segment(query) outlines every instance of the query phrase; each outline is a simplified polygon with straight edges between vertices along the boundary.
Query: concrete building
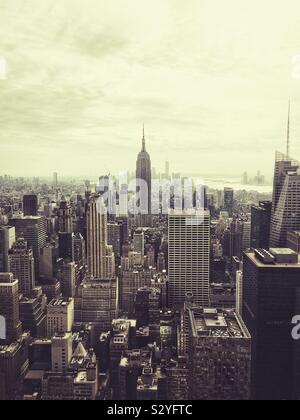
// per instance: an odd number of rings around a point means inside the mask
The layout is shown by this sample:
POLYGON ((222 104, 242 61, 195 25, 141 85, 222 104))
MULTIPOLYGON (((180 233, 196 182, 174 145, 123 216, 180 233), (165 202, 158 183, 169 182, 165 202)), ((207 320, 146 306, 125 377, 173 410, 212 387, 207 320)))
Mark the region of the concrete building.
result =
POLYGON ((9 250, 13 245, 16 239, 16 237, 15 228, 11 226, 0 226, 0 272, 8 272, 8 252, 9 250))
POLYGON ((168 222, 169 240, 169 304, 171 307, 184 305, 186 293, 192 293, 198 305, 209 306, 209 288, 210 266, 210 215, 208 211, 194 213, 193 211, 189 212, 177 212, 172 210, 169 214, 168 222))
POLYGON ((14 244, 8 253, 8 271, 14 274, 14 278, 19 279, 19 292, 23 294, 27 297, 30 297, 31 293, 35 286, 35 265, 34 261, 33 252, 31 248, 29 248, 27 242, 23 238, 19 238, 14 244))
POLYGON ((60 333, 67 333, 72 331, 74 320, 74 299, 70 298, 65 299, 55 299, 51 301, 48 305, 47 310, 47 333, 49 338, 52 338, 55 334, 60 333))
POLYGON ((204 309, 192 304, 187 303, 183 312, 183 317, 180 335, 189 359, 190 379, 190 397, 194 400, 246 400, 250 399, 251 371, 251 337, 241 318, 234 311, 220 311, 216 309, 204 309))

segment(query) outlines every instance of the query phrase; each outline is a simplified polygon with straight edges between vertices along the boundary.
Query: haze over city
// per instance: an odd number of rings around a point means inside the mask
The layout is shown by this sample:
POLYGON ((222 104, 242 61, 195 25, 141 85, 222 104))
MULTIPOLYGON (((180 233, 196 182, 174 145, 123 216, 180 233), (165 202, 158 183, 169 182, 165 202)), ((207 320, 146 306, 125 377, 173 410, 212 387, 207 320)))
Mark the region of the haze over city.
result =
POLYGON ((292 0, 274 2, 270 0, 245 2, 230 0, 226 2, 199 0, 190 0, 188 5, 179 0, 152 1, 140 0, 107 2, 103 0, 67 0, 60 2, 29 0, 2 0, 0 19, 0 55, 7 63, 6 79, 0 81, 1 130, 0 137, 0 155, 8 157, 1 162, 1 172, 19 176, 47 176, 55 170, 62 175, 91 176, 134 168, 136 154, 140 147, 142 124, 146 126, 147 145, 155 167, 160 170, 168 159, 174 171, 239 176, 245 171, 255 174, 259 168, 268 176, 272 176, 275 150, 285 150, 287 110, 288 98, 292 98, 291 127, 291 154, 297 158, 300 154, 298 139, 300 134, 300 80, 292 77, 292 59, 300 54, 299 35, 299 2, 292 0))

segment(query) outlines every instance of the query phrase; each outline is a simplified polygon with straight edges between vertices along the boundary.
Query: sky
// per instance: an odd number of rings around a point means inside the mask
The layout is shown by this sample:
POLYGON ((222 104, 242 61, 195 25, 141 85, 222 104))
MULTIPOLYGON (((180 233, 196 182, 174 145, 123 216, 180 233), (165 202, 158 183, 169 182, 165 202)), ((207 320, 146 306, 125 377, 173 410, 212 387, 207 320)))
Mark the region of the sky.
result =
POLYGON ((145 123, 147 146, 154 168, 161 170, 166 160, 170 161, 171 171, 207 175, 240 176, 245 170, 254 175, 258 169, 271 177, 276 149, 285 151, 288 101, 291 97, 291 155, 300 160, 300 34, 300 4, 298 0, 190 0, 186 2, 178 0, 0 0, 0 174, 6 173, 19 176, 50 176, 55 171, 64 176, 94 176, 126 170, 134 170, 136 157, 141 145, 142 127, 145 123), (1 71, 1 63, 5 62, 5 78, 1 71))

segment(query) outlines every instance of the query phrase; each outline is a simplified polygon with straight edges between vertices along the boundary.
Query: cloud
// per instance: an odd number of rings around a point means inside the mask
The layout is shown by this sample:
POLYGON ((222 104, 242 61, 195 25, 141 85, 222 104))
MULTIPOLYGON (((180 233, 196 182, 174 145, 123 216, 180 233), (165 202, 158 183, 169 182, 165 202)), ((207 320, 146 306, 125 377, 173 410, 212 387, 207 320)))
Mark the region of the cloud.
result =
POLYGON ((0 20, 0 55, 6 58, 8 65, 8 78, 0 83, 0 155, 10 156, 1 165, 1 172, 22 175, 46 175, 56 170, 67 175, 99 175, 103 166, 112 171, 134 170, 136 155, 140 146, 141 126, 145 121, 149 148, 154 167, 161 168, 165 159, 170 160, 173 171, 198 171, 199 167, 206 173, 241 173, 245 170, 254 172, 260 168, 271 174, 275 149, 284 148, 288 97, 292 96, 292 134, 294 155, 299 158, 300 148, 296 141, 300 133, 300 83, 292 78, 291 57, 300 52, 299 35, 299 3, 295 0, 271 2, 229 0, 225 2, 214 0, 191 0, 188 5, 179 0, 121 0, 110 2, 103 0, 63 0, 59 3, 48 0, 2 0, 0 20))

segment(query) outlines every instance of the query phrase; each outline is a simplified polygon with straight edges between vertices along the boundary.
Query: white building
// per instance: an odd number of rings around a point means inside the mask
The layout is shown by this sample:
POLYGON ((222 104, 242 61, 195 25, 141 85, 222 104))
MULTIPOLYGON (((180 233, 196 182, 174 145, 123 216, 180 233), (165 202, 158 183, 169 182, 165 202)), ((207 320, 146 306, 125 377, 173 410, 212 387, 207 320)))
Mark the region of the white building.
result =
POLYGON ((194 301, 201 306, 209 306, 210 301, 209 296, 210 256, 210 215, 209 211, 179 211, 171 210, 169 214, 169 224, 168 228, 169 234, 169 306, 182 306, 185 301, 186 293, 192 293, 194 297, 194 301))

